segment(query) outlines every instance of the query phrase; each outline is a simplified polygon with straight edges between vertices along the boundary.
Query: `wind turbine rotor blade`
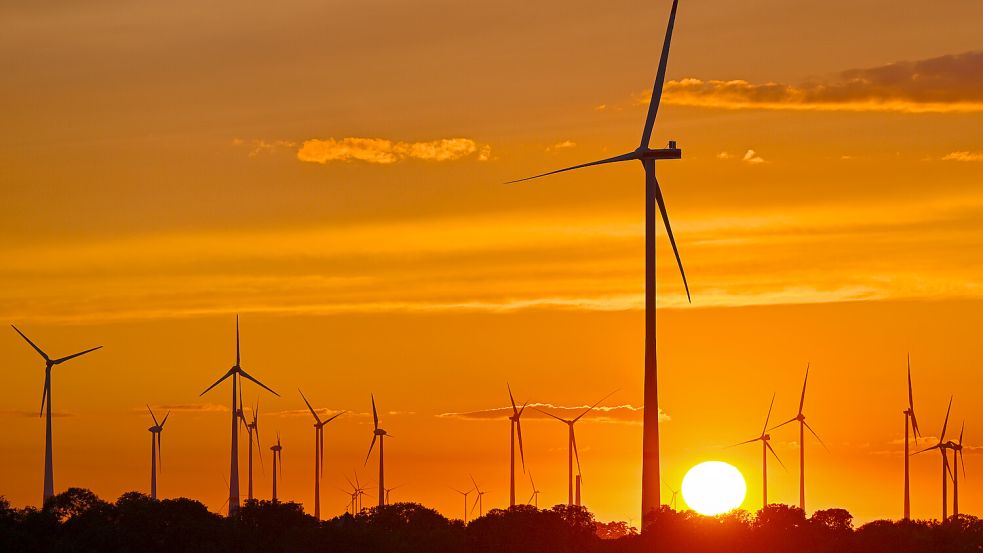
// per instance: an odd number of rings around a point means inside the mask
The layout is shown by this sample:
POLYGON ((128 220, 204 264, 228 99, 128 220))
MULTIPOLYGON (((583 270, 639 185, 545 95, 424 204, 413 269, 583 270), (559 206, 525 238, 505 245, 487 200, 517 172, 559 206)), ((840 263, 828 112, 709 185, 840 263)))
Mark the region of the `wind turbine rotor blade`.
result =
POLYGON ((47 354, 32 341, 14 325, 11 325, 14 330, 38 352, 42 357, 45 361, 51 361, 47 354))
POLYGON ((102 348, 104 346, 98 346, 93 348, 92 348, 64 357, 51 361, 52 364, 57 365, 69 360, 86 354, 97 350, 102 348))
POLYGON ((240 368, 238 370, 239 374, 270 392, 279 397, 279 394, 247 373, 240 368))
POLYGON ((517 419, 516 424, 520 453, 520 457, 522 465, 523 472, 525 472, 524 456, 522 435, 521 428, 521 421, 517 419))
POLYGON ((480 493, 476 498, 469 513, 469 515, 473 515, 474 511, 477 507, 480 500, 480 493))
POLYGON ((762 440, 762 438, 761 437, 756 437, 746 441, 734 444, 727 446, 727 448, 731 448, 752 443, 758 441, 762 440))
POLYGON ((518 415, 520 418, 524 411, 524 410, 528 405, 529 402, 527 400, 519 410, 518 415))
POLYGON ((158 471, 162 473, 162 461, 161 432, 157 432, 156 435, 157 444, 158 464, 158 471))
POLYGON ((379 421, 377 413, 376 406, 374 400, 374 394, 372 394, 371 397, 372 409, 373 413, 374 427, 376 429, 378 429, 379 425, 379 421))
POLYGON ((321 420, 309 402, 304 395, 302 391, 298 387, 298 391, 301 395, 305 403, 316 420, 320 425, 321 420))
POLYGON ((507 386, 513 411, 513 414, 517 415, 518 414, 518 410, 512 393, 509 384, 507 384, 507 386))
POLYGON ((574 453, 576 459, 578 475, 581 475, 581 481, 582 479, 582 472, 580 463, 579 458, 579 454, 578 450, 575 436, 575 432, 571 432, 571 442, 573 447, 574 453))
POLYGON ((164 424, 165 425, 170 413, 170 411, 168 411, 165 415, 164 419, 161 422, 159 426, 160 426, 161 430, 164 428, 164 424))
POLYGON ((648 148, 652 132, 661 100, 666 74, 671 41, 678 4, 678 0, 674 0, 671 11, 664 42, 663 48, 648 110, 639 148, 648 148))
POLYGON ((944 467, 946 471, 949 475, 950 481, 953 475, 950 465, 948 461, 948 457, 943 447, 941 450, 944 467))
POLYGON ((820 443, 827 452, 829 452, 829 450, 825 443, 823 441, 815 431, 809 425, 809 424, 804 421, 802 421, 802 423, 814 436, 820 443))
POLYGON ((569 423, 570 422, 558 416, 548 412, 544 411, 543 410, 536 407, 533 407, 533 409, 543 414, 565 423, 569 423))
POLYGON ((235 374, 235 368, 231 369, 224 375, 214 383, 203 391, 199 396, 200 397, 222 382, 226 379, 235 374))
POLYGON ((787 470, 785 466, 775 451, 770 444, 766 441, 764 442, 767 448, 772 454, 782 467, 783 469, 787 470))
POLYGON ((797 416, 792 418, 768 430, 774 430, 782 427, 798 420, 797 416))
POLYGON ((807 385, 810 367, 810 363, 807 363, 807 369, 805 375, 803 386, 798 414, 801 415, 803 411, 807 385))
POLYGON ((773 393, 773 397, 771 401, 764 426, 762 432, 762 436, 767 432, 768 424, 772 410, 775 400, 776 394, 773 393))
POLYGON ((240 356, 240 344, 239 321, 239 317, 237 313, 236 318, 236 366, 238 367, 241 361, 240 356))
POLYGON ((480 490, 474 478, 473 479, 473 475, 469 474, 469 476, 472 481, 474 488, 475 491, 479 491, 480 493, 480 490))
POLYGON ((941 449, 943 445, 939 444, 937 444, 930 447, 917 451, 911 455, 916 455, 922 453, 935 449, 941 449))
POLYGON ((961 428, 959 436, 959 442, 958 442, 961 447, 962 444, 965 426, 965 422, 963 422, 961 426, 961 428))
POLYGON ((157 420, 152 411, 149 407, 149 405, 147 405, 148 412, 150 413, 154 422, 155 426, 160 426, 157 420))
POLYGON ((684 269, 678 249, 671 226, 662 192, 654 173, 654 164, 651 170, 651 177, 655 185, 656 199, 667 234, 683 281, 688 301, 692 302, 687 280, 684 269))
POLYGON ((585 411, 575 418, 572 422, 576 422, 592 410, 598 405, 619 390, 614 390, 590 406, 585 411))
POLYGON ((344 414, 348 412, 347 410, 338 413, 334 415, 325 421, 324 422, 323 424, 326 424, 334 420, 344 414))
POLYGON ((547 176, 579 169, 593 166, 638 159, 638 154, 634 151, 621 155, 569 167, 544 173, 529 177, 506 182, 505 184, 512 184, 540 178, 547 176))
POLYGON ((47 396, 50 386, 50 370, 46 370, 45 375, 45 381, 43 387, 43 391, 40 410, 39 413, 39 417, 43 416, 45 408, 47 396))
POLYGON ((375 435, 374 434, 365 460, 362 466, 366 466, 377 439, 377 436, 375 435))
POLYGON ((946 433, 947 425, 951 409, 953 399, 954 398, 950 397, 950 401, 948 407, 941 434, 940 435, 940 442, 943 441, 946 433))
POLYGON ((527 501, 527 504, 531 504, 535 496, 535 490, 527 501))

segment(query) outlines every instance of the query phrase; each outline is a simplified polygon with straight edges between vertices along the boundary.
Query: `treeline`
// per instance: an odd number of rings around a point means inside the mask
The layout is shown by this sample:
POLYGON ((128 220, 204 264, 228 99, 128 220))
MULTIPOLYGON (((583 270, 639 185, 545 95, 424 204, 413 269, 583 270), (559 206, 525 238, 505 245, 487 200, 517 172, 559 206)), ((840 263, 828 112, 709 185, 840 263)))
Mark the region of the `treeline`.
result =
POLYGON ((295 503, 247 502, 232 519, 209 512, 202 503, 190 499, 154 500, 137 492, 126 493, 114 503, 105 502, 87 490, 74 488, 50 499, 42 508, 15 509, 0 497, 0 552, 196 553, 275 553, 279 552, 328 553, 638 553, 801 552, 834 553, 983 552, 983 521, 963 514, 943 524, 936 521, 891 522, 879 520, 854 529, 851 515, 843 509, 821 510, 808 518, 797 508, 774 504, 754 515, 741 511, 712 518, 663 508, 647 520, 649 531, 640 536, 624 522, 598 523, 586 509, 559 505, 544 511, 525 505, 506 510, 493 510, 465 526, 460 520, 449 520, 435 511, 413 503, 400 503, 318 522, 295 503))

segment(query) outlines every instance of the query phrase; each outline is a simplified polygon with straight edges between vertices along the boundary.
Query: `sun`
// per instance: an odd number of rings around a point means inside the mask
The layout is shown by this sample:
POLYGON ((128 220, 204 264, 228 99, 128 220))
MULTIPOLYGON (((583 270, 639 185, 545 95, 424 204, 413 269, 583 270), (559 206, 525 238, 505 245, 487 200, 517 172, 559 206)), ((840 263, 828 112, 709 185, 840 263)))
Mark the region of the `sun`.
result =
POLYGON ((700 514, 711 516, 728 512, 737 508, 741 505, 746 495, 746 484, 743 476, 738 469, 727 463, 716 461, 707 461, 692 467, 685 476, 682 482, 682 492, 683 498, 688 506, 700 514))

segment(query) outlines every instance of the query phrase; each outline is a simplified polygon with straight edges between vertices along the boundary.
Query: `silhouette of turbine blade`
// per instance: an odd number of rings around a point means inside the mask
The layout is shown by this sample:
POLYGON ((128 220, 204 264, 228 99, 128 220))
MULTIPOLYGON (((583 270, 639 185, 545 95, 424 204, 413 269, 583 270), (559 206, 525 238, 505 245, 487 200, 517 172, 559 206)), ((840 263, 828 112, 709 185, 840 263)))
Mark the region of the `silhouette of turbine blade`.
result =
POLYGON ((522 467, 523 472, 525 472, 524 456, 522 435, 521 428, 521 420, 517 419, 516 421, 516 425, 520 452, 520 456, 522 467))
POLYGON ((150 413, 154 422, 155 426, 159 426, 159 424, 151 409, 150 410, 149 405, 147 405, 148 412, 150 413))
POLYGON ((469 513, 469 515, 473 514, 475 509, 476 509, 480 500, 480 493, 479 493, 475 500, 469 513))
POLYGON ((14 330, 38 352, 46 362, 51 360, 50 359, 47 354, 32 341, 14 325, 11 325, 14 330))
POLYGON ((237 313, 236 318, 236 366, 238 367, 241 361, 240 354, 240 344, 239 321, 239 316, 237 313))
POLYGON ((790 419, 768 430, 774 430, 782 427, 798 420, 798 417, 794 417, 790 419))
POLYGON ((50 386, 50 370, 46 370, 45 375, 45 381, 43 387, 43 392, 39 414, 39 417, 43 416, 45 408, 45 403, 50 386))
POLYGON ((158 472, 162 472, 162 461, 161 432, 158 431, 156 434, 157 445, 158 463, 158 472))
POLYGON ((802 423, 814 436, 819 442, 828 453, 829 449, 823 441, 815 431, 811 427, 808 423, 803 420, 802 423))
POLYGON ((582 472, 580 463, 579 458, 579 454, 578 450, 575 436, 575 432, 571 432, 571 441, 573 448, 574 454, 576 459, 578 475, 581 475, 582 480, 582 472))
POLYGON ((536 407, 533 407, 533 409, 543 414, 565 423, 569 423, 571 422, 551 413, 544 411, 543 410, 536 407))
POLYGON ((102 348, 104 346, 96 346, 98 347, 91 348, 84 351, 80 352, 67 356, 51 361, 52 364, 57 365, 69 360, 86 354, 97 350, 102 348))
POLYGON ((614 390, 593 404, 589 407, 582 413, 570 422, 576 422, 592 410, 599 404, 615 393, 615 392, 619 390, 614 390))
POLYGON ((662 192, 655 175, 654 164, 646 165, 646 176, 652 180, 655 191, 657 204, 660 211, 663 222, 683 281, 688 300, 691 304, 691 296, 686 276, 678 249, 671 226, 662 192))
POLYGON ((761 441, 763 439, 760 437, 756 437, 739 443, 738 443, 727 446, 728 448, 737 447, 743 445, 749 444, 757 441, 761 441))
POLYGON ((527 504, 531 504, 536 494, 534 490, 529 499, 527 500, 527 504))
POLYGON ((772 454, 782 467, 782 468, 787 470, 784 464, 779 457, 768 441, 764 441, 765 444, 767 448, 772 454))
POLYGON ((373 435, 373 436, 364 464, 363 462, 363 466, 367 465, 370 456, 375 444, 378 437, 377 435, 373 435))
POLYGON ((913 397, 911 376, 910 355, 909 353, 907 361, 908 392, 909 408, 914 433, 916 440, 920 435, 920 430, 919 430, 913 404, 913 397))
POLYGON ((803 387, 800 402, 798 414, 801 415, 803 412, 805 396, 810 367, 810 363, 807 363, 807 369, 805 375, 803 387))
POLYGON ((935 449, 940 449, 942 448, 942 444, 940 443, 929 447, 922 450, 917 451, 911 455, 916 455, 922 453, 935 449))
POLYGON ((169 410, 165 415, 164 419, 161 422, 159 426, 160 426, 161 430, 163 430, 165 424, 168 419, 170 412, 169 410))
POLYGON ((947 425, 951 409, 953 399, 954 398, 950 397, 950 401, 948 406, 946 415, 940 436, 940 444, 942 440, 943 441, 946 433, 947 425))
POLYGON ((279 397, 279 394, 256 379, 240 368, 238 370, 239 374, 270 392, 279 397))
POLYGON ((664 86, 671 41, 678 4, 678 0, 674 0, 673 3, 665 37, 664 44, 656 77, 645 123, 639 147, 642 148, 648 148, 652 132, 660 104, 664 86))
POLYGON ((518 409, 515 402, 513 395, 510 388, 510 386, 507 382, 507 386, 514 415, 518 415, 518 409))
POLYGON ((298 391, 301 395, 305 403, 316 420, 320 425, 321 420, 309 402, 304 395, 302 391, 298 387, 298 391))
POLYGON ((770 419, 770 415, 775 401, 776 394, 773 393, 773 397, 771 401, 763 428, 762 433, 762 437, 767 431, 768 423, 770 419))
POLYGON ((512 184, 540 178, 551 175, 593 166, 638 159, 638 153, 634 152, 630 152, 621 155, 569 167, 544 173, 529 177, 506 182, 505 184, 512 184))
POLYGON ((203 391, 199 396, 200 397, 222 382, 226 379, 235 374, 235 368, 232 368, 224 375, 214 383, 203 391))
POLYGON ((374 428, 377 429, 379 428, 379 421, 377 413, 376 406, 374 400, 374 393, 371 397, 372 408, 373 412, 374 428))
POLYGON ((347 409, 346 411, 342 411, 333 416, 326 420, 325 420, 323 424, 326 424, 334 420, 344 414, 347 413, 347 409))

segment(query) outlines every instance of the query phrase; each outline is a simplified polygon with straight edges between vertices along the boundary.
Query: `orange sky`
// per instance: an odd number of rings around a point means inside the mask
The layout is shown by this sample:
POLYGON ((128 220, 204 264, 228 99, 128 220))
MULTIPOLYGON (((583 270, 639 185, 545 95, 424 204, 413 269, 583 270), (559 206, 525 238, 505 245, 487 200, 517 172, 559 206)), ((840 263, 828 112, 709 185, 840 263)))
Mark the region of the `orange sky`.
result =
MULTIPOLYGON (((375 392, 388 431, 387 465, 396 498, 417 500, 459 517, 459 498, 448 486, 466 487, 469 472, 490 490, 485 507, 507 504, 508 422, 456 415, 504 407, 508 380, 519 399, 562 406, 582 406, 618 387, 602 420, 585 419, 578 429, 587 505, 602 519, 638 519, 642 338, 642 187, 639 167, 605 167, 507 187, 501 181, 630 150, 639 134, 670 2, 613 2, 600 13, 595 3, 301 2, 268 6, 186 3, 128 6, 105 2, 44 8, 27 5, 0 6, 0 70, 8 77, 0 101, 0 320, 13 322, 54 355, 101 344, 106 348, 54 371, 55 489, 81 484, 108 498, 149 485, 145 403, 175 409, 163 437, 162 496, 195 496, 217 510, 223 502, 228 450, 227 388, 197 398, 233 362, 234 313, 242 315, 243 366, 284 396, 260 398, 264 450, 277 430, 284 441, 283 497, 311 504, 312 432, 297 386, 319 407, 354 411, 326 427, 325 513, 344 510, 343 473, 361 466, 370 436, 369 392, 375 392)), ((775 418, 791 418, 806 361, 814 364, 806 413, 832 452, 808 442, 809 507, 844 506, 863 519, 900 516, 905 354, 912 352, 916 408, 925 435, 937 434, 949 394, 955 393, 953 422, 967 421, 968 444, 983 413, 977 405, 981 279, 983 135, 983 60, 979 2, 957 0, 932 13, 919 2, 681 2, 665 98, 652 145, 678 139, 685 158, 658 167, 694 299, 687 305, 663 235, 659 240, 660 364, 665 476, 677 485, 688 466, 707 458, 733 462, 749 479, 748 509, 759 507, 759 449, 722 449, 757 433, 772 392, 778 392, 775 418)), ((35 416, 44 375, 34 353, 12 330, 0 333, 5 380, 0 392, 2 494, 19 506, 40 499, 44 424, 35 416)), ((565 500, 564 428, 530 416, 525 428, 527 462, 548 505, 565 500)), ((913 460, 915 517, 939 516, 937 455, 913 460)), ((793 504, 797 498, 796 435, 783 428, 773 442, 789 470, 772 470, 771 497, 793 504)), ((968 485, 961 490, 961 510, 980 513, 983 497, 968 485)), ((979 456, 967 448, 970 482, 979 456)), ((269 466, 258 487, 269 493, 269 466)))

